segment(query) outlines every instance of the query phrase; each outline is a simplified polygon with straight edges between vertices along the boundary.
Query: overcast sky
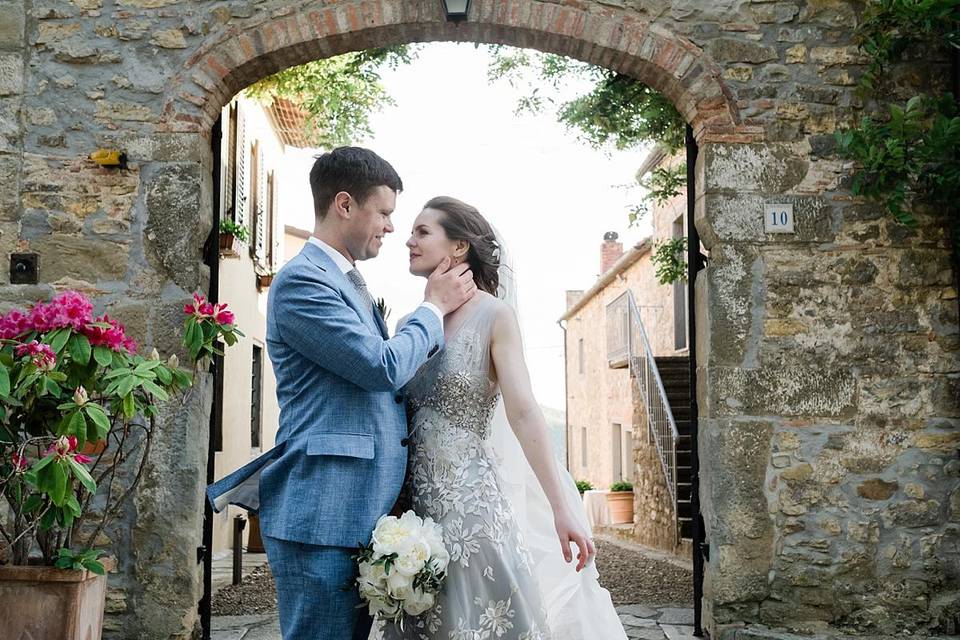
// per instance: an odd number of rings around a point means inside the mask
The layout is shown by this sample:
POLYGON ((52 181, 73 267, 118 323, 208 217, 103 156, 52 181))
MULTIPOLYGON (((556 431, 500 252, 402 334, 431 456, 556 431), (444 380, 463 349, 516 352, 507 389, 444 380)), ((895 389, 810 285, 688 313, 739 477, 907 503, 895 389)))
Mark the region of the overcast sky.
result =
MULTIPOLYGON (((490 85, 486 76, 488 53, 469 44, 436 43, 424 46, 414 64, 383 72, 385 87, 398 103, 373 117, 374 138, 361 142, 384 157, 399 171, 405 187, 393 216, 396 232, 387 238, 378 258, 358 265, 374 297, 384 297, 391 310, 390 325, 422 301, 424 281, 409 274, 405 242, 423 203, 435 195, 451 195, 474 205, 500 231, 513 254, 518 275, 522 326, 534 390, 541 404, 562 409, 564 405, 563 331, 556 323, 565 310, 565 289, 588 289, 598 277, 602 236, 607 231, 617 231, 627 247, 641 238, 643 231, 627 229, 628 206, 640 200, 641 188, 626 189, 645 156, 645 150, 626 152, 592 150, 550 116, 515 115, 514 108, 521 91, 502 82, 490 85)), ((313 217, 307 178, 314 151, 291 150, 291 156, 298 156, 296 182, 306 190, 283 202, 285 223, 312 231, 313 217)), ((572 96, 590 86, 568 86, 572 96)))

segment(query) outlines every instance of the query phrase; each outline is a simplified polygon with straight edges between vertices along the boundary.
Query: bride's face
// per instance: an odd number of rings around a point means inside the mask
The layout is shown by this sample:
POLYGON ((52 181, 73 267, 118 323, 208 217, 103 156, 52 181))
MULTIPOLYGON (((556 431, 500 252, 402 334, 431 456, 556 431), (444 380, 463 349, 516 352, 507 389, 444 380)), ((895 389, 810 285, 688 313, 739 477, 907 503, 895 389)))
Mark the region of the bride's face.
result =
POLYGON ((428 277, 445 257, 462 260, 468 248, 465 241, 450 240, 439 222, 444 213, 437 210, 428 208, 423 210, 414 221, 412 232, 406 244, 409 251, 410 271, 413 275, 428 277))

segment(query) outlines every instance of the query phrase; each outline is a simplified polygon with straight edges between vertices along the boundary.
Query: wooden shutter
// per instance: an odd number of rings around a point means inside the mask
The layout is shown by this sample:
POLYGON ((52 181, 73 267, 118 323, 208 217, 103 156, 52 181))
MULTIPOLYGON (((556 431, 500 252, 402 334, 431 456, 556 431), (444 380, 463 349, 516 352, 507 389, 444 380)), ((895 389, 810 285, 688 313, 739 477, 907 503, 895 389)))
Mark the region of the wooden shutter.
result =
POLYGON ((224 156, 222 182, 222 217, 235 220, 236 186, 235 182, 237 155, 237 115, 238 109, 236 103, 232 103, 228 109, 228 121, 226 135, 226 152, 224 156))
POLYGON ((275 171, 269 171, 267 178, 267 190, 266 199, 267 205, 268 253, 266 266, 273 272, 278 266, 280 248, 279 246, 280 236, 276 211, 275 171))
POLYGON ((237 109, 237 129, 235 191, 234 222, 242 226, 247 224, 247 190, 246 177, 247 153, 245 123, 242 110, 237 109))
POLYGON ((267 235, 266 194, 266 175, 263 152, 258 143, 253 149, 253 160, 255 167, 254 198, 253 204, 254 226, 254 240, 253 247, 255 260, 258 265, 266 266, 267 250, 269 239, 267 235))

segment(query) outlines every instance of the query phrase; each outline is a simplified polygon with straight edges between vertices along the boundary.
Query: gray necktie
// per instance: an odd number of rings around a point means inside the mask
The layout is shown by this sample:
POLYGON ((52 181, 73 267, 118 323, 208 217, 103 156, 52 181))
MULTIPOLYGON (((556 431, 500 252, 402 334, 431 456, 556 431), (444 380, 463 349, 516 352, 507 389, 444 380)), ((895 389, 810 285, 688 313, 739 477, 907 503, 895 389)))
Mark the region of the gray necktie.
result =
POLYGON ((363 300, 366 302, 368 311, 372 314, 373 312, 374 302, 363 278, 357 269, 355 268, 347 272, 347 276, 353 284, 363 300))

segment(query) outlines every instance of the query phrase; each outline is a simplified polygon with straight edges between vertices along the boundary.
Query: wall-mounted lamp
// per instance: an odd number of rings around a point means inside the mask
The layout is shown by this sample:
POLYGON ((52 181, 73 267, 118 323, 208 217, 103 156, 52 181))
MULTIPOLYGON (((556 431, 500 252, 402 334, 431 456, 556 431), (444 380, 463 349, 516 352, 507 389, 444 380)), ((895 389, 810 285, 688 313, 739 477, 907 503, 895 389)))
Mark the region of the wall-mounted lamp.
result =
POLYGON ((445 0, 443 1, 447 21, 459 22, 466 19, 469 10, 470 0, 445 0))

